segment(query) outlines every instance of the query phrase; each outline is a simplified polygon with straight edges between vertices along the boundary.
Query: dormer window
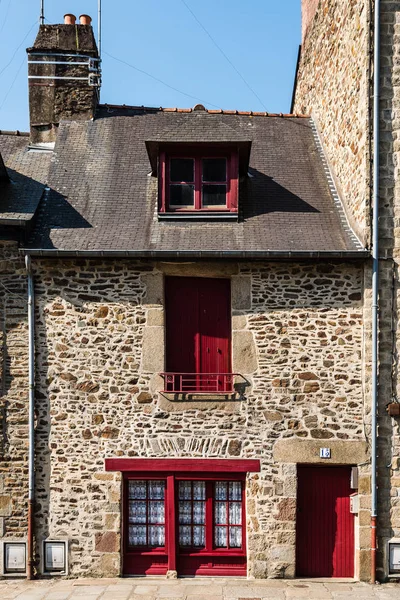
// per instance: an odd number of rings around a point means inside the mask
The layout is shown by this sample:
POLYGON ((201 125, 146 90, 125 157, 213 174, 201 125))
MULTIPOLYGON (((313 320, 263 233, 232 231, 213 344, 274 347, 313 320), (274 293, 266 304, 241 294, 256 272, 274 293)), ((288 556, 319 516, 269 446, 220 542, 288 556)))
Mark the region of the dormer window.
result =
POLYGON ((161 152, 159 165, 160 183, 160 194, 159 213, 192 213, 207 215, 207 214, 230 213, 237 214, 238 198, 238 157, 236 151, 211 148, 206 152, 193 148, 181 148, 180 151, 161 152))
POLYGON ((226 157, 192 158, 171 157, 168 161, 167 174, 167 202, 170 209, 175 210, 188 209, 186 210, 217 209, 225 210, 227 206, 227 161, 226 157))

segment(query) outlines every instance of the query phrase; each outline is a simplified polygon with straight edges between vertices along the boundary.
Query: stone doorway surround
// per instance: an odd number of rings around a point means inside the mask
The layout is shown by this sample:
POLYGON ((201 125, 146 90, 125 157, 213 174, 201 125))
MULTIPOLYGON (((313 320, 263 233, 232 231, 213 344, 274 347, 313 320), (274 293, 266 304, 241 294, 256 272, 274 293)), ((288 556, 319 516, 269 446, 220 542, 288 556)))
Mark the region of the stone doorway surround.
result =
MULTIPOLYGON (((346 440, 304 440, 291 438, 278 440, 274 446, 273 456, 276 462, 285 463, 296 479, 295 488, 297 492, 297 464, 319 465, 326 467, 337 465, 356 465, 359 471, 358 484, 359 506, 359 513, 355 515, 354 531, 355 541, 355 566, 354 573, 357 580, 368 580, 370 572, 370 515, 371 499, 370 476, 370 465, 367 446, 366 442, 346 440), (321 447, 329 447, 331 452, 331 459, 320 459, 320 451, 321 447)), ((287 498, 281 502, 291 501, 294 507, 293 518, 296 519, 296 496, 292 498, 287 498)))

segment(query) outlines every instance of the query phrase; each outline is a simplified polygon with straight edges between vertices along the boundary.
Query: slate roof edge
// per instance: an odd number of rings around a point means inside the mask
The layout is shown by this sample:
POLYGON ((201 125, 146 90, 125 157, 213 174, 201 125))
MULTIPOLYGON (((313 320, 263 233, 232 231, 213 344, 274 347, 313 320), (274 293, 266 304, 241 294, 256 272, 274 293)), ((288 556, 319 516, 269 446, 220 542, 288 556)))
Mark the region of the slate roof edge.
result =
POLYGON ((33 217, 33 215, 28 218, 24 219, 16 218, 18 219, 0 217, 0 225, 7 226, 11 226, 26 227, 33 217))
POLYGON ((31 133, 27 132, 23 132, 18 130, 13 131, 9 130, 1 130, 0 128, 0 135, 5 135, 21 137, 29 137, 31 133))
POLYGON ((370 251, 365 249, 359 250, 323 251, 292 251, 288 250, 278 251, 270 250, 248 251, 219 251, 207 250, 203 251, 189 250, 178 251, 164 250, 72 250, 29 248, 21 248, 20 252, 33 256, 44 257, 76 257, 97 258, 101 257, 110 258, 124 257, 129 258, 144 258, 165 259, 173 258, 177 259, 184 258, 201 259, 205 258, 226 259, 246 259, 244 260, 275 258, 289 259, 309 258, 313 259, 324 258, 365 259, 370 257, 370 251))
POLYGON ((350 223, 347 211, 340 195, 336 181, 335 175, 331 167, 318 127, 317 120, 313 114, 310 119, 311 128, 316 146, 322 162, 324 171, 334 203, 336 209, 343 229, 357 249, 364 249, 364 246, 350 223))

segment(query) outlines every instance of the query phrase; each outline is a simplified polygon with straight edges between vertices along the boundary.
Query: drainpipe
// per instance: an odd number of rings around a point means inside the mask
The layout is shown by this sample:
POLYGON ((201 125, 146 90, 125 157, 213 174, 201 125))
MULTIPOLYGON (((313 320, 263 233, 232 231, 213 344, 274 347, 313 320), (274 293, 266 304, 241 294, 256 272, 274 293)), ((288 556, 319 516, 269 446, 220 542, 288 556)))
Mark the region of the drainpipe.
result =
POLYGON ((380 0, 375 0, 374 13, 374 65, 373 88, 373 186, 372 241, 372 379, 371 434, 372 438, 371 449, 372 456, 371 465, 371 492, 372 496, 371 501, 371 583, 375 583, 376 579, 377 522, 377 423, 378 401, 378 335, 379 317, 378 278, 379 256, 379 234, 378 230, 379 222, 379 151, 380 135, 379 122, 380 114, 379 110, 380 76, 380 0))
POLYGON ((34 425, 34 420, 35 400, 34 396, 35 374, 34 317, 34 285, 31 264, 31 259, 29 255, 25 255, 25 259, 28 282, 28 325, 29 373, 29 449, 28 462, 29 474, 28 497, 28 536, 27 579, 31 580, 33 577, 33 556, 34 552, 33 543, 33 523, 34 501, 34 486, 35 482, 34 461, 35 452, 34 425))

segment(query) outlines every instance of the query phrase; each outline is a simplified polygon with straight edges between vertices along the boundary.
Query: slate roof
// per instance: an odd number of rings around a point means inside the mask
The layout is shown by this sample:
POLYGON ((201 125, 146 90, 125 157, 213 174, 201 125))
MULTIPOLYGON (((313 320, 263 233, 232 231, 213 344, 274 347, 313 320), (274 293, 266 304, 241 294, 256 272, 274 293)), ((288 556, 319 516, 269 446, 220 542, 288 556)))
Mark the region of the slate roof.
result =
POLYGON ((9 179, 0 181, 0 225, 26 225, 33 217, 37 209, 45 187, 45 182, 48 178, 49 167, 52 156, 49 152, 36 151, 28 149, 29 137, 25 134, 0 132, 0 153, 6 165, 9 179))
MULTIPOLYGON (((93 122, 61 122, 53 155, 49 164, 43 154, 29 172, 40 183, 47 167, 49 191, 42 197, 34 230, 26 249, 33 253, 130 253, 149 255, 209 255, 216 253, 232 256, 284 255, 337 254, 350 256, 365 255, 364 250, 348 225, 319 147, 314 124, 310 118, 291 116, 269 116, 216 111, 177 111, 129 107, 100 106, 93 122), (159 221, 157 211, 157 179, 153 176, 146 143, 158 143, 165 141, 228 141, 251 144, 250 162, 247 175, 240 180, 239 221, 215 222, 207 220, 159 221)), ((16 146, 14 156, 20 156, 18 168, 26 168, 26 148, 13 141, 16 146)))

